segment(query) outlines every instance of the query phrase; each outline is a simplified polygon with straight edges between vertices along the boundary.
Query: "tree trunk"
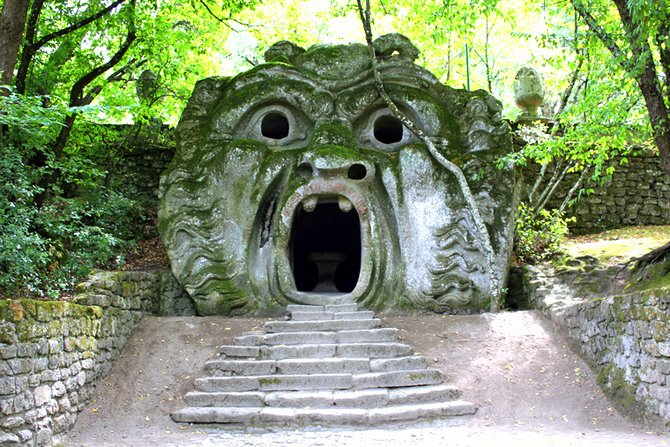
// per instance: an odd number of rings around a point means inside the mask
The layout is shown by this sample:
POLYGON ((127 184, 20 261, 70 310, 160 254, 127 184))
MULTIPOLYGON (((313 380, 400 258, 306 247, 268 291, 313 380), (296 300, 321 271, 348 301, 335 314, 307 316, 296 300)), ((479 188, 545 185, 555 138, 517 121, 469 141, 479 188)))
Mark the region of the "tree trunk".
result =
POLYGON ((1 84, 10 84, 12 80, 25 25, 29 3, 29 0, 5 0, 0 15, 0 58, 1 84))
MULTIPOLYGON (((640 29, 643 25, 635 21, 627 0, 612 0, 617 8, 633 54, 637 55, 637 58, 645 61, 642 71, 638 73, 630 73, 635 77, 645 102, 654 134, 654 140, 659 151, 662 167, 670 177, 670 124, 668 120, 670 114, 664 100, 661 85, 657 73, 657 69, 648 40, 640 33, 640 29)), ((663 73, 668 77, 669 73, 663 73)))
POLYGON ((642 75, 638 79, 638 84, 646 105, 654 134, 654 140, 659 152, 661 164, 668 176, 670 176, 670 130, 669 113, 664 101, 658 80, 654 71, 647 67, 642 75))
MULTIPOLYGON (((640 31, 643 24, 637 23, 631 11, 627 0, 612 0, 618 11, 624 31, 624 40, 628 47, 622 48, 612 34, 608 33, 597 21, 582 1, 572 0, 575 10, 584 18, 592 32, 599 38, 617 60, 621 66, 637 83, 645 102, 654 135, 654 141, 659 151, 659 155, 663 169, 670 177, 670 112, 663 96, 663 91, 658 77, 656 64, 648 41, 640 31), (636 61, 643 60, 645 65, 640 69, 632 58, 627 56, 628 53, 634 55, 636 61)), ((670 73, 667 72, 665 62, 670 60, 670 55, 665 48, 660 48, 661 64, 666 80, 670 73)), ((659 26, 659 32, 668 30, 666 23, 659 26)))

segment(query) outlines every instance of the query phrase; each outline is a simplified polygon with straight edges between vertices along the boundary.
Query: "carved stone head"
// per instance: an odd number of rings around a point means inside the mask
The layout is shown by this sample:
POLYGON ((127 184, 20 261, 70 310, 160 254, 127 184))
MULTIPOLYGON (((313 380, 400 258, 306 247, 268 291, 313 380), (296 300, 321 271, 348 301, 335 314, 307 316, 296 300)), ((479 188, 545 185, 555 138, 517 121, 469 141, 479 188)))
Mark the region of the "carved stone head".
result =
MULTIPOLYGON (((288 303, 322 304, 352 302, 374 309, 422 308, 438 311, 474 310, 488 307, 491 296, 487 283, 487 262, 470 212, 456 178, 431 156, 425 145, 392 114, 376 89, 366 45, 313 46, 306 51, 289 42, 279 42, 266 53, 267 62, 232 78, 209 78, 198 82, 178 127, 178 153, 161 181, 160 231, 176 277, 191 295, 200 314, 268 313, 288 303)), ((500 103, 485 92, 458 91, 442 85, 431 73, 412 63, 419 53, 403 35, 386 35, 375 42, 383 84, 403 114, 420 126, 444 157, 463 169, 488 230, 495 253, 495 268, 505 278, 510 256, 515 202, 514 172, 496 168, 498 159, 512 149, 508 127, 500 118, 500 103)))

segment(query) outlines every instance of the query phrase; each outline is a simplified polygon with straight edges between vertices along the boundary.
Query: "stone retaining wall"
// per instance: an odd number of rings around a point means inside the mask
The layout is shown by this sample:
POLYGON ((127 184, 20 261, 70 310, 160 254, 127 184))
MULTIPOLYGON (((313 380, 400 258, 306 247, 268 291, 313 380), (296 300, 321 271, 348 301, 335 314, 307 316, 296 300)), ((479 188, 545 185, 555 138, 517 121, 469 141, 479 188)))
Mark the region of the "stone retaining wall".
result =
POLYGON ((78 412, 82 410, 92 396, 97 379, 108 374, 128 338, 144 315, 193 315, 193 306, 188 297, 169 273, 117 272, 98 272, 78 287, 78 293, 71 302, 24 300, 0 300, 0 446, 42 446, 51 444, 53 435, 65 432, 73 426, 78 412))
POLYGON ((158 193, 160 177, 161 173, 168 167, 175 153, 175 149, 173 145, 166 145, 164 146, 151 146, 136 148, 124 156, 120 163, 120 172, 115 175, 122 179, 121 184, 125 192, 131 197, 140 198, 149 203, 155 204, 156 210, 158 207, 158 193))
MULTIPOLYGON (((620 164, 618 160, 614 160, 615 170, 612 179, 601 186, 591 186, 594 190, 592 194, 582 197, 573 208, 568 210, 567 216, 576 218, 575 222, 569 224, 572 234, 594 233, 603 230, 632 225, 670 225, 670 177, 662 170, 658 153, 650 151, 642 151, 638 155, 628 157, 628 163, 620 164)), ((577 180, 577 175, 568 175, 557 189, 554 197, 548 204, 548 208, 558 208, 569 191, 577 180)))
POLYGON ((578 283, 586 278, 585 284, 593 284, 588 278, 597 278, 603 274, 611 278, 611 272, 596 268, 577 274, 569 270, 558 271, 546 266, 526 268, 526 286, 531 299, 539 310, 543 312, 568 339, 575 349, 590 363, 597 375, 598 382, 614 401, 622 412, 635 418, 670 425, 670 322, 668 316, 670 309, 670 288, 664 288, 598 298, 599 291, 586 289, 578 283))

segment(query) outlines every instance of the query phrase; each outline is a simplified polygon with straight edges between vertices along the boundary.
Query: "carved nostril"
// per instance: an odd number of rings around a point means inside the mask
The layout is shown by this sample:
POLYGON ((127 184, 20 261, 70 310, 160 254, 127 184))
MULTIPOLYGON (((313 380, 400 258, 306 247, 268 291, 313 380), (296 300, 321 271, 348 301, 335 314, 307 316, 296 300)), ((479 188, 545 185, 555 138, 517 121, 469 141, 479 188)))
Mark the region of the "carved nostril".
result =
POLYGON ((349 179, 356 180, 360 180, 364 179, 367 175, 367 169, 364 164, 356 163, 351 165, 349 169, 347 174, 349 179))
POLYGON ((306 162, 301 162, 298 166, 296 171, 298 176, 305 178, 311 178, 313 174, 313 169, 310 163, 306 162))

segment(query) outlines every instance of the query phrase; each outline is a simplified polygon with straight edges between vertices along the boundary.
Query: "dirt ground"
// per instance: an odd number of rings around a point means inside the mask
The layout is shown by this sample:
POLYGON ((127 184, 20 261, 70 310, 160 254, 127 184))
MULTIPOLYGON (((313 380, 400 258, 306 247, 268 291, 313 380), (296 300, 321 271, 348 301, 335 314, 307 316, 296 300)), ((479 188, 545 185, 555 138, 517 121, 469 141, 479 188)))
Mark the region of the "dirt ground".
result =
POLYGON ((616 412, 598 387, 588 366, 571 351, 540 314, 532 311, 464 316, 425 315, 382 317, 385 326, 400 328, 400 338, 414 347, 415 352, 426 357, 431 365, 442 370, 448 382, 456 383, 463 391, 463 398, 478 405, 477 414, 469 417, 372 428, 359 427, 332 429, 318 427, 290 428, 269 427, 221 428, 175 424, 169 417, 170 412, 182 406, 181 398, 202 371, 205 360, 214 355, 217 346, 232 342, 234 336, 260 329, 264 320, 244 318, 152 317, 143 320, 109 376, 98 388, 96 397, 79 417, 75 428, 61 443, 67 446, 169 446, 350 445, 372 446, 391 441, 395 444, 410 442, 414 445, 488 446, 492 444, 522 446, 670 446, 670 435, 625 420, 616 412))

